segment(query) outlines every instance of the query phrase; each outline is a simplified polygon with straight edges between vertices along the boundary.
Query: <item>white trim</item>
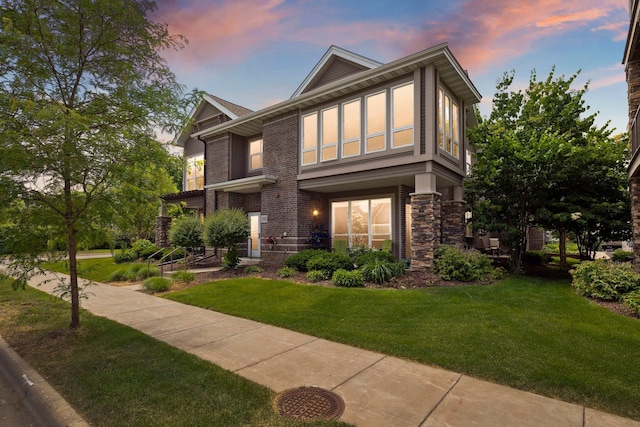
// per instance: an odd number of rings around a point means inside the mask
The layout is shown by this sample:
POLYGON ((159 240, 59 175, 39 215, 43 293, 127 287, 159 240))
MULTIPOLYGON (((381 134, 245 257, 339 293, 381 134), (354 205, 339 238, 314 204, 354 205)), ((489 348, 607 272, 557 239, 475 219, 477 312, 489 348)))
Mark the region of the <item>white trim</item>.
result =
POLYGON ((226 192, 232 192, 245 193, 256 192, 260 190, 262 186, 275 183, 278 179, 274 176, 268 175, 260 175, 251 177, 234 180, 218 183, 205 185, 204 188, 208 190, 218 190, 226 192))
POLYGON ((238 115, 232 112, 223 105, 214 99, 209 95, 204 93, 203 98, 208 102, 215 107, 228 116, 233 120, 239 117, 238 115))

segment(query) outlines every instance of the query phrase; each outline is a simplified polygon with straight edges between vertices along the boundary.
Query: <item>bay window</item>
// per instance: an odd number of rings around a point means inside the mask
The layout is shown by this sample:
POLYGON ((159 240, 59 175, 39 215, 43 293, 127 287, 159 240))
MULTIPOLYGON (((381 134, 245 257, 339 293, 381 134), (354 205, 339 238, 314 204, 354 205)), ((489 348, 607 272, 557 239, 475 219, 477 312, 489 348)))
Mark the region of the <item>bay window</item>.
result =
POLYGON ((322 121, 321 146, 321 161, 333 160, 337 159, 338 129, 338 109, 337 106, 323 110, 321 114, 322 121))
POLYGON ((413 83, 393 88, 391 92, 392 96, 392 131, 391 144, 393 148, 401 147, 413 144, 414 108, 414 96, 413 83))
POLYGON ((317 135, 318 127, 317 121, 318 113, 313 113, 303 117, 302 130, 302 165, 306 165, 315 164, 317 161, 317 135))
POLYGON ((346 103, 342 105, 342 158, 360 155, 361 118, 361 102, 359 98, 357 100, 346 103))
POLYGON ((368 153, 385 150, 386 148, 386 92, 382 92, 365 97, 366 117, 366 125, 365 123, 366 135, 365 152, 368 153))
POLYGON ((459 157, 460 136, 459 127, 459 112, 458 105, 451 95, 441 87, 438 89, 438 142, 439 148, 457 158, 459 157))

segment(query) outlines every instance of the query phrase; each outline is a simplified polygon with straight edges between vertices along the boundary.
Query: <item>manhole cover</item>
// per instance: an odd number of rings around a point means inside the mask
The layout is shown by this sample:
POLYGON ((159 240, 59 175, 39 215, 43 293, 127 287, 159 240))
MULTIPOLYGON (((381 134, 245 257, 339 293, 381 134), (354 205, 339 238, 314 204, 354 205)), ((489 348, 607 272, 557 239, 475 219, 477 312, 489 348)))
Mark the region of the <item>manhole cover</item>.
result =
POLYGON ((341 397, 330 391, 316 387, 299 387, 301 388, 292 389, 285 391, 277 398, 276 404, 279 414, 285 418, 296 420, 325 420, 336 419, 342 415, 345 405, 341 397))

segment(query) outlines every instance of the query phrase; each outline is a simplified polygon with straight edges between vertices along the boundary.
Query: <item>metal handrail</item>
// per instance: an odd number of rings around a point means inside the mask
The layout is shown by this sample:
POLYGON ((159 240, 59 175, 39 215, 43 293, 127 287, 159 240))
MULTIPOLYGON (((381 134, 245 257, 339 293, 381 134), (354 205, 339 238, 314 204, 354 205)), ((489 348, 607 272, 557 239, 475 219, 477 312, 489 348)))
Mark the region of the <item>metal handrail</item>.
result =
MULTIPOLYGON (((160 277, 163 277, 163 268, 164 264, 163 262, 167 257, 171 256, 171 262, 173 262, 173 256, 172 258, 173 253, 180 249, 182 249, 181 247, 177 247, 159 259, 158 261, 160 265, 160 277)), ((148 257, 147 262, 148 260, 148 268, 149 270, 150 259, 158 253, 163 251, 165 249, 162 249, 148 257)))

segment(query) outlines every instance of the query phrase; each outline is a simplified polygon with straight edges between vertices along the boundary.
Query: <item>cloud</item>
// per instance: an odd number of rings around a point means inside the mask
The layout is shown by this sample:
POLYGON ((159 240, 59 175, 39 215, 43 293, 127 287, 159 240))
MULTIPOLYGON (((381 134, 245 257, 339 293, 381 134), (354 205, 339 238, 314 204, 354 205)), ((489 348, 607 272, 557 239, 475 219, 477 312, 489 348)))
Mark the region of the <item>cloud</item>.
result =
POLYGON ((283 29, 283 24, 295 11, 284 5, 284 0, 274 0, 263 2, 257 2, 250 0, 238 0, 207 2, 203 5, 196 2, 183 2, 175 0, 162 0, 158 2, 157 20, 167 22, 171 33, 184 35, 190 43, 186 48, 176 53, 168 52, 165 56, 189 66, 195 66, 205 61, 213 61, 221 65, 241 62, 244 58, 261 47, 279 38, 283 29))
POLYGON ((433 20, 426 23, 418 37, 406 45, 407 53, 443 41, 448 41, 454 53, 464 67, 480 70, 515 57, 520 57, 534 50, 536 44, 551 37, 559 37, 572 30, 597 24, 604 29, 615 23, 605 21, 612 19, 619 23, 622 15, 627 16, 626 7, 618 1, 612 0, 544 0, 533 2, 526 0, 505 2, 501 0, 463 0, 455 11, 443 19, 433 20))

